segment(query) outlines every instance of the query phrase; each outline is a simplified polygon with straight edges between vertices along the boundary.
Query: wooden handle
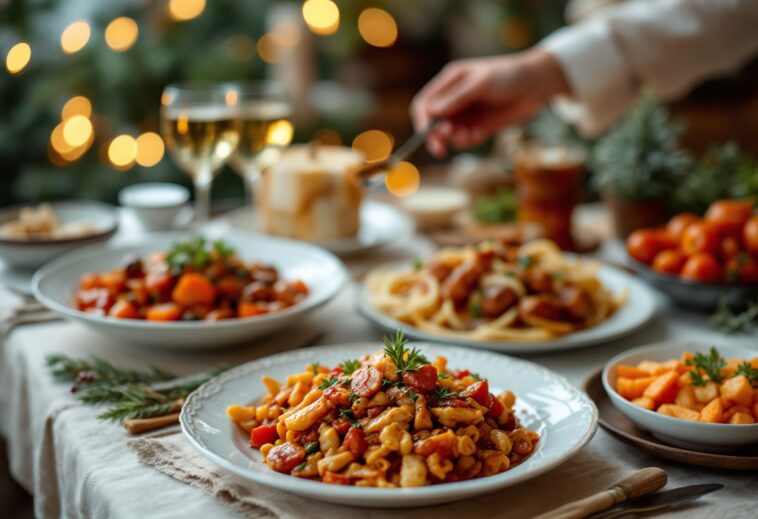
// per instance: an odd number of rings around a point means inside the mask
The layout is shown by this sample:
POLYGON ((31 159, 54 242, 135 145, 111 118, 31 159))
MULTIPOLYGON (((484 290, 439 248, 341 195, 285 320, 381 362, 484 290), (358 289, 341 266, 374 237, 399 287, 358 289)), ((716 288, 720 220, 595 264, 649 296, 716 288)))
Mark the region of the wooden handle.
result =
POLYGON ((150 418, 125 420, 123 424, 127 431, 131 434, 139 434, 145 432, 150 431, 178 423, 180 413, 172 413, 172 414, 150 418))
POLYGON ((667 479, 667 472, 655 467, 638 470, 617 483, 611 488, 577 501, 572 502, 539 516, 534 519, 580 519, 599 512, 606 510, 627 499, 643 496, 656 491, 665 486, 667 479))

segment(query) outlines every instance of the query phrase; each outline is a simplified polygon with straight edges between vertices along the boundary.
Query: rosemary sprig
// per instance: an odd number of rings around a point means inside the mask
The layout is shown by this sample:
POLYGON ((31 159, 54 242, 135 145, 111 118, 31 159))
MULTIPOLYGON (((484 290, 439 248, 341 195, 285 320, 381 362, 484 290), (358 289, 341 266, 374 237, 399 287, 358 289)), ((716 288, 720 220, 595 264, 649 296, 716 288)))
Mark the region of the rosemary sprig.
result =
POLYGON ((324 390, 329 388, 335 385, 339 380, 338 378, 333 376, 333 377, 328 378, 323 380, 318 387, 318 389, 324 390))
POLYGON ((384 351, 387 356, 394 362, 397 367, 396 374, 401 374, 407 371, 417 371, 422 365, 429 364, 429 361, 414 347, 409 350, 406 346, 408 340, 402 331, 398 330, 394 336, 384 336, 384 342, 385 346, 384 351))
POLYGON ((75 386, 82 383, 90 384, 101 383, 110 385, 143 383, 147 384, 171 380, 177 378, 175 374, 158 367, 150 367, 148 371, 141 371, 119 368, 100 358, 94 357, 89 360, 73 359, 64 355, 49 355, 46 359, 46 363, 55 379, 64 382, 74 382, 75 386))
POLYGON ((456 394, 448 389, 443 387, 439 387, 434 389, 431 395, 434 399, 438 401, 447 399, 456 396, 456 394))
POLYGON ((742 333, 748 333, 752 331, 755 322, 758 318, 758 300, 748 304, 747 308, 741 312, 736 312, 730 308, 726 300, 722 299, 719 303, 718 307, 710 319, 711 325, 718 330, 727 334, 742 333))
POLYGON ((360 362, 356 359, 350 359, 345 361, 340 365, 345 375, 350 375, 360 367, 360 362))

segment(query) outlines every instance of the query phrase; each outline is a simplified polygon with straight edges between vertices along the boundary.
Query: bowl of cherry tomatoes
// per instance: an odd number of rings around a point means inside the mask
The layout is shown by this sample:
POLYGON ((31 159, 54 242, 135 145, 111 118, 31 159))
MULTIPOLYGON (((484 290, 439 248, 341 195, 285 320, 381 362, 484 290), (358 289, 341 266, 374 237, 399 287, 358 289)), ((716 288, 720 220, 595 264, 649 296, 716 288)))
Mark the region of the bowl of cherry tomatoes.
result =
POLYGON ((717 307, 722 301, 731 306, 741 306, 758 298, 758 215, 754 211, 754 200, 720 200, 713 203, 703 217, 690 213, 676 214, 665 227, 637 230, 628 237, 626 247, 632 266, 642 278, 668 295, 672 300, 685 306, 709 310, 717 307))

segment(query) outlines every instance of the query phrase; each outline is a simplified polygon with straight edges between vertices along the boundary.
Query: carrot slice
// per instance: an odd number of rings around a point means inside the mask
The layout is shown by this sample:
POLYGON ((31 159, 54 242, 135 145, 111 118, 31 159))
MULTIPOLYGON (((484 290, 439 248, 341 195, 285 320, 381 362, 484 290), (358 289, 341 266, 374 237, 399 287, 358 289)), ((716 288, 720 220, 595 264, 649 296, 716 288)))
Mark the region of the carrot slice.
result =
POLYGON ((213 285, 204 275, 196 273, 187 273, 182 275, 172 293, 172 300, 183 306, 206 305, 213 305, 217 294, 216 288, 213 285))
POLYGON ((630 365, 622 364, 618 364, 616 367, 616 372, 618 377, 621 377, 634 379, 638 378, 649 377, 650 373, 644 370, 630 365))
POLYGON ((650 377, 634 379, 624 378, 622 377, 617 379, 616 385, 616 389, 621 396, 628 400, 633 400, 642 396, 647 387, 657 378, 655 377, 650 377))
POLYGON ((677 383, 679 375, 674 371, 670 371, 657 377, 644 391, 643 396, 645 396, 653 399, 659 403, 669 403, 673 402, 677 391, 677 383))
POLYGON ((146 315, 146 319, 150 321, 175 321, 180 319, 182 314, 182 308, 173 303, 165 303, 167 304, 156 305, 148 308, 146 315))

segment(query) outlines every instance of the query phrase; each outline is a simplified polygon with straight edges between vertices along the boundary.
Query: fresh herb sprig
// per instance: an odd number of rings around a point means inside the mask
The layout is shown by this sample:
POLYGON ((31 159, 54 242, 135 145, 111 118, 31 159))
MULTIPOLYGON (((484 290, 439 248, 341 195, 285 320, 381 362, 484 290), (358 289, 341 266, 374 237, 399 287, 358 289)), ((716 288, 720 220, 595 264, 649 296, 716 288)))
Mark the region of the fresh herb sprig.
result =
POLYGON ((56 380, 73 383, 71 390, 79 400, 88 405, 108 405, 107 409, 98 415, 100 419, 117 421, 166 415, 177 410, 184 398, 201 385, 228 368, 228 366, 220 366, 212 370, 189 377, 178 378, 173 373, 154 367, 146 371, 140 371, 120 368, 102 359, 95 357, 89 360, 75 359, 62 355, 51 355, 46 359, 47 365, 56 380))
POLYGON ((175 243, 170 250, 166 261, 173 271, 182 271, 188 266, 198 270, 202 269, 210 264, 213 259, 213 252, 224 261, 230 260, 234 256, 235 252, 233 248, 228 244, 220 240, 214 242, 210 244, 201 236, 191 240, 175 243))
POLYGON ((342 369, 344 374, 350 375, 357 370, 360 366, 359 360, 355 359, 344 360, 340 366, 342 369))
POLYGON ((750 383, 753 388, 758 388, 758 369, 752 367, 751 362, 745 361, 737 367, 735 374, 737 376, 741 375, 746 377, 750 383))
POLYGON ((719 354, 715 347, 711 347, 708 355, 700 353, 696 353, 692 359, 689 359, 684 363, 689 366, 693 366, 696 370, 690 371, 690 376, 692 384, 696 386, 704 386, 710 381, 718 383, 722 381, 724 377, 721 371, 726 366, 726 362, 719 354), (704 377, 702 372, 705 372, 706 377, 704 377))
POLYGON ((711 325, 718 330, 727 334, 744 333, 750 333, 758 319, 758 300, 748 304, 747 308, 740 312, 730 308, 726 300, 722 299, 719 304, 717 309, 710 319, 711 325))
POLYGON ((456 393, 452 392, 447 388, 442 387, 438 387, 433 390, 431 394, 432 398, 438 401, 444 400, 450 398, 457 396, 456 393))
POLYGON ((387 356, 394 362, 397 367, 396 373, 401 374, 407 371, 417 371, 422 365, 429 364, 428 359, 424 356, 414 347, 410 349, 406 348, 408 341, 403 332, 399 330, 392 336, 384 336, 384 342, 385 346, 384 351, 387 356))
POLYGON ((333 377, 327 378, 329 379, 324 379, 318 387, 318 389, 324 390, 329 388, 335 385, 339 380, 337 377, 331 376, 333 377))

